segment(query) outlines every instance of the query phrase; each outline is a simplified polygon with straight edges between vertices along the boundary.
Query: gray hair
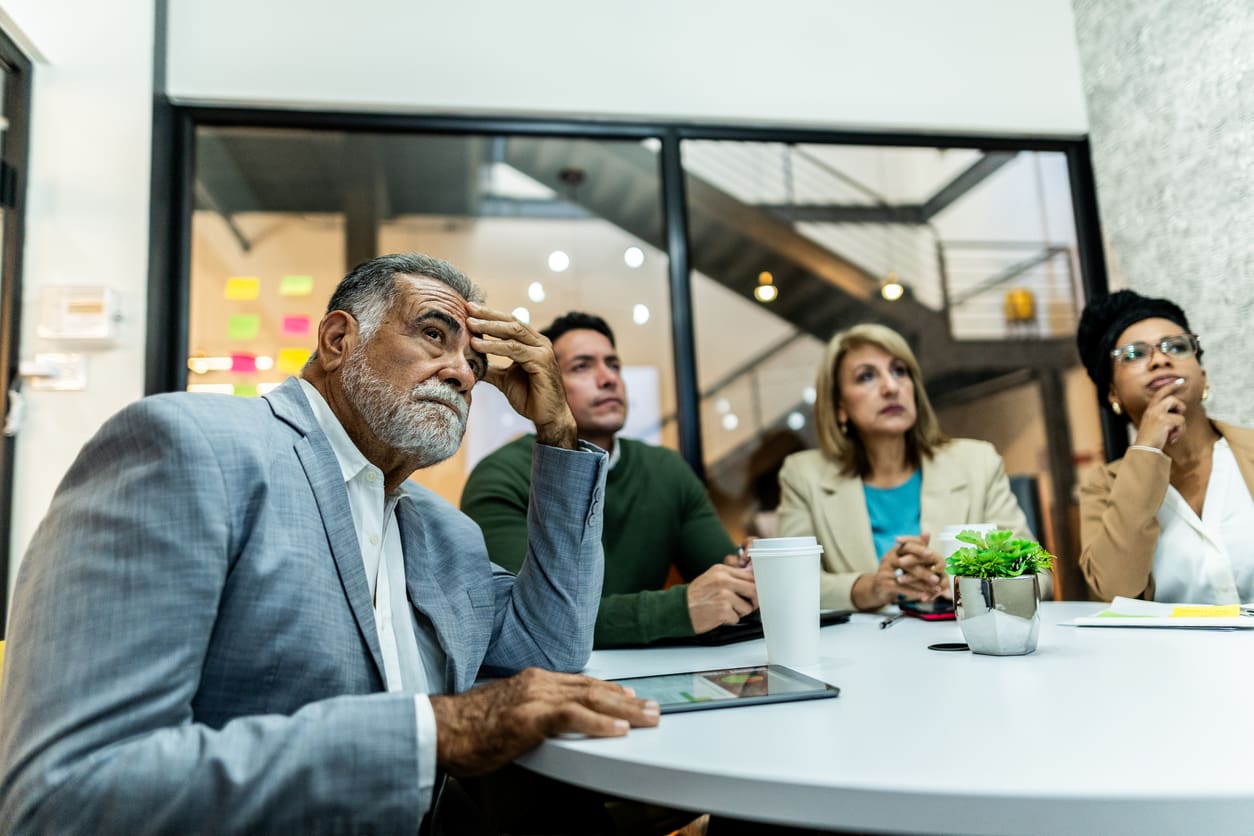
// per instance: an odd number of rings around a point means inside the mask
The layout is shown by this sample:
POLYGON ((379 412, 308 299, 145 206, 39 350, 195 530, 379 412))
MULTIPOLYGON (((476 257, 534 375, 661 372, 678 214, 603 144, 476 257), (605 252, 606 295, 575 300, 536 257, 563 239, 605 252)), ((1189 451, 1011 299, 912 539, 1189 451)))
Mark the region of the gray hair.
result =
POLYGON ((339 284, 328 303, 327 312, 342 310, 350 314, 357 320, 363 344, 371 339, 382 323, 384 316, 397 300, 395 276, 401 274, 430 278, 442 282, 454 290, 467 301, 481 302, 485 299, 482 290, 455 267, 444 260, 417 253, 403 253, 379 256, 362 263, 351 270, 339 284))

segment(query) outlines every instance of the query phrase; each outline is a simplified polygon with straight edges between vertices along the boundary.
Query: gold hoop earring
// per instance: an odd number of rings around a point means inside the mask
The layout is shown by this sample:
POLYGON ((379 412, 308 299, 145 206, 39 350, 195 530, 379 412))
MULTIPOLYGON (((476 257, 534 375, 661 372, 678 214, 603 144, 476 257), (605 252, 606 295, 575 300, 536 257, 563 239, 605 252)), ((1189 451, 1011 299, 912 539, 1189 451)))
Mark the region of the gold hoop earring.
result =
POLYGON ((1209 398, 1210 392, 1210 388, 1208 382, 1204 387, 1201 397, 1201 401, 1205 402, 1209 398))
POLYGON ((1115 415, 1123 415, 1122 405, 1117 401, 1112 401, 1110 404, 1110 408, 1115 415))

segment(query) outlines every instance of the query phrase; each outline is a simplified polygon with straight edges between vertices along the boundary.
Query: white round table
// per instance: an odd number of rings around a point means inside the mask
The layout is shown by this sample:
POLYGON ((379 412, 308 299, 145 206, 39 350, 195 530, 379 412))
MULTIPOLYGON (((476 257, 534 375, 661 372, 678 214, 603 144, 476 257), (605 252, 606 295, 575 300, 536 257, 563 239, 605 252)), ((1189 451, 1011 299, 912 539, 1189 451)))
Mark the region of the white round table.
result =
MULTIPOLYGON (((883 630, 878 615, 855 615, 852 623, 823 628, 820 665, 808 672, 843 689, 837 699, 721 709, 663 716, 660 726, 616 739, 552 739, 518 762, 555 779, 621 796, 744 819, 818 828, 941 833, 1177 833, 1254 832, 1254 632, 1072 627, 1064 622, 1102 610, 1100 603, 1044 603, 1038 650, 1024 657, 993 657, 927 650, 928 644, 962 640, 957 624, 904 618, 883 630)), ((594 652, 587 673, 608 678, 764 663, 765 643, 759 640, 718 648, 668 648, 594 652)))

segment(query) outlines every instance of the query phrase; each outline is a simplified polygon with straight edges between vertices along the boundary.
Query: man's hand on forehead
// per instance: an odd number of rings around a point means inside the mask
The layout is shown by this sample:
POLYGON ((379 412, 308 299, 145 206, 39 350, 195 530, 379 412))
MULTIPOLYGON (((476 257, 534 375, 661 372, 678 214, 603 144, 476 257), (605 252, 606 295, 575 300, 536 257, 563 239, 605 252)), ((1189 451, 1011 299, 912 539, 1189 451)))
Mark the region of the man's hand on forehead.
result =
POLYGON ((506 396, 513 408, 536 425, 537 440, 541 443, 573 449, 578 441, 573 417, 566 402, 564 387, 549 340, 529 326, 510 315, 473 302, 467 302, 467 326, 471 334, 470 346, 473 350, 506 358, 512 362, 506 367, 488 366, 483 378, 506 396))

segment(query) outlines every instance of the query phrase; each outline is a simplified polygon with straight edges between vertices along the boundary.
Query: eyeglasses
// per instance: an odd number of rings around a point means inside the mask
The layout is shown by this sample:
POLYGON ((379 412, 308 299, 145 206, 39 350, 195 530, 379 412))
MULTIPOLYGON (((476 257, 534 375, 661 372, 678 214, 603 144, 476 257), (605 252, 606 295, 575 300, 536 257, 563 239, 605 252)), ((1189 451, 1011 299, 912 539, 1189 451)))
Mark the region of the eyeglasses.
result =
POLYGON ((1201 350, 1197 336, 1193 334, 1180 334, 1161 338, 1157 343, 1134 342, 1112 350, 1111 357, 1120 364, 1128 366, 1145 362, 1149 359, 1155 348, 1168 358, 1181 359, 1194 356, 1201 350))

